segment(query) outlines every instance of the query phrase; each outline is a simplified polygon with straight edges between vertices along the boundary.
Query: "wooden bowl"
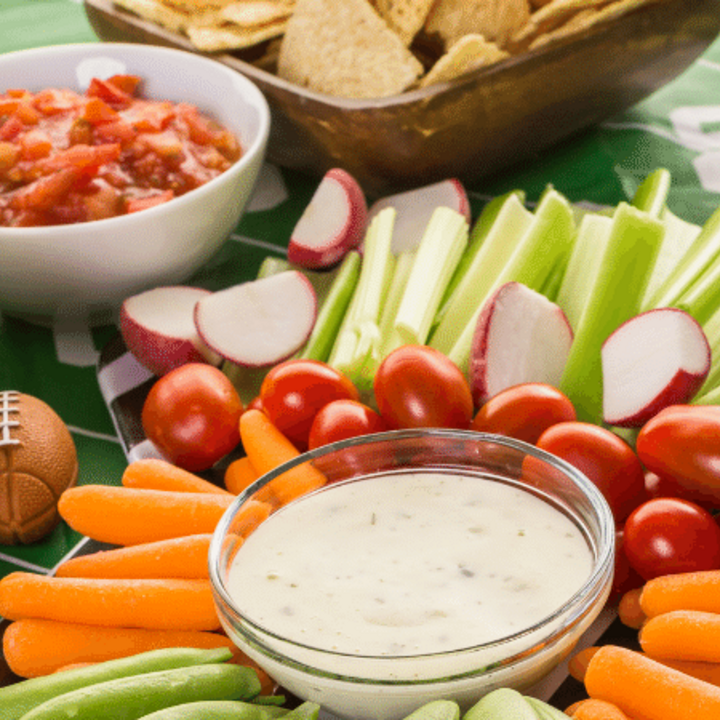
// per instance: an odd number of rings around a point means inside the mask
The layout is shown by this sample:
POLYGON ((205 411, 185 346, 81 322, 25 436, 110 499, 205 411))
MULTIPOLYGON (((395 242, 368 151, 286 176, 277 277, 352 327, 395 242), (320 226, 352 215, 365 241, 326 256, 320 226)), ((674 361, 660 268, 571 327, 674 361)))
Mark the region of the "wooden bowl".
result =
MULTIPOLYGON (((354 175, 369 195, 379 195, 419 186, 453 176, 469 183, 537 155, 540 151, 639 102, 687 68, 720 33, 720 0, 653 0, 623 16, 566 37, 553 44, 515 56, 452 81, 387 98, 368 100, 344 99, 316 93, 280 79, 269 70, 254 65, 236 53, 217 53, 213 57, 251 78, 265 94, 274 116, 267 158, 278 165, 320 175, 332 167, 341 166, 354 175)), ((197 52, 186 37, 166 30, 114 5, 112 0, 84 0, 90 23, 101 39, 167 45, 197 52)))

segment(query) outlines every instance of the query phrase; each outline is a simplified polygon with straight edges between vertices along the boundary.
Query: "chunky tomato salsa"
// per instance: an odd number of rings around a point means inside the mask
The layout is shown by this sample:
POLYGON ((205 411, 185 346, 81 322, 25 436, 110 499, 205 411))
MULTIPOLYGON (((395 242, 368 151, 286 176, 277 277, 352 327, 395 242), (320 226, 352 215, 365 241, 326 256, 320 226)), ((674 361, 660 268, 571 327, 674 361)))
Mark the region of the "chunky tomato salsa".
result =
POLYGON ((166 202, 204 184, 230 167, 241 155, 241 147, 235 135, 189 104, 146 99, 138 96, 142 78, 132 75, 118 75, 105 80, 93 79, 84 95, 68 89, 49 88, 33 93, 23 89, 11 89, 0 95, 0 226, 35 226, 69 224, 101 219, 134 212, 166 202))

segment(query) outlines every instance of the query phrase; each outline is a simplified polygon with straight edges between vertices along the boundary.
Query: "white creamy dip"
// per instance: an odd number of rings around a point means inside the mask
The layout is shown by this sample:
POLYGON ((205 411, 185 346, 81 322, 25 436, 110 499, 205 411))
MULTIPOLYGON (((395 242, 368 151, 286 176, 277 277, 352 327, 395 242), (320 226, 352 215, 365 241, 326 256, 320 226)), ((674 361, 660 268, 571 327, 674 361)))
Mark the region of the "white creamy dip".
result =
POLYGON ((227 589, 241 614, 259 626, 295 642, 337 652, 369 656, 405 656, 447 651, 497 640, 533 626, 558 610, 590 577, 594 558, 584 535, 571 520, 547 502, 515 486, 475 476, 424 471, 377 476, 326 487, 279 510, 255 530, 238 551, 228 572, 227 589))

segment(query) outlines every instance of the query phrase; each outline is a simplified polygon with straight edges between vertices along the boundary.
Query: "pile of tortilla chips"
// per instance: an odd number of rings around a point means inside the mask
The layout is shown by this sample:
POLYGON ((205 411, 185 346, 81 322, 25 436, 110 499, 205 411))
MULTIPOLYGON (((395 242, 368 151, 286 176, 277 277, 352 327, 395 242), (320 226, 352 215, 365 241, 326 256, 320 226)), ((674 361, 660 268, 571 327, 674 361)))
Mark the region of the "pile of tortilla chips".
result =
POLYGON ((254 62, 288 81, 317 92, 345 98, 376 98, 396 95, 412 89, 445 82, 476 69, 528 51, 622 15, 642 5, 662 0, 114 0, 115 4, 168 29, 187 36, 194 47, 203 52, 238 51, 254 48, 263 49, 254 62))

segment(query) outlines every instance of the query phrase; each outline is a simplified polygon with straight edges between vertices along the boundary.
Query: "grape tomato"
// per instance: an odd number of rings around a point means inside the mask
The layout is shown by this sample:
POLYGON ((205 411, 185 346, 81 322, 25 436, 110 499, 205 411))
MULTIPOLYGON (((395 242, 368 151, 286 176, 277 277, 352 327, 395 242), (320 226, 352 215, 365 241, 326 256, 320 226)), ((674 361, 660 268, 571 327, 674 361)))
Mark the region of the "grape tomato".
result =
POLYGON ((370 407, 358 401, 347 399, 339 399, 331 402, 324 406, 317 414, 312 424, 309 436, 309 449, 314 449, 324 445, 354 437, 385 431, 389 428, 382 417, 370 407))
POLYGON ((505 389, 499 392, 482 405, 472 422, 471 429, 481 432, 495 433, 521 440, 534 445, 546 429, 560 422, 576 420, 576 412, 570 399, 557 388, 545 383, 523 383, 505 389))
POLYGON ((206 363, 187 363, 171 371, 155 382, 146 398, 142 409, 141 420, 145 434, 169 460, 180 467, 193 472, 208 469, 234 449, 240 443, 239 420, 243 410, 242 402, 233 384, 221 370, 206 363))
POLYGON ((469 384, 462 372, 447 356, 431 347, 416 345, 405 345, 389 353, 380 365, 375 375, 374 388, 376 404, 381 415, 392 429, 424 427, 468 429, 472 420, 473 402, 469 384))

